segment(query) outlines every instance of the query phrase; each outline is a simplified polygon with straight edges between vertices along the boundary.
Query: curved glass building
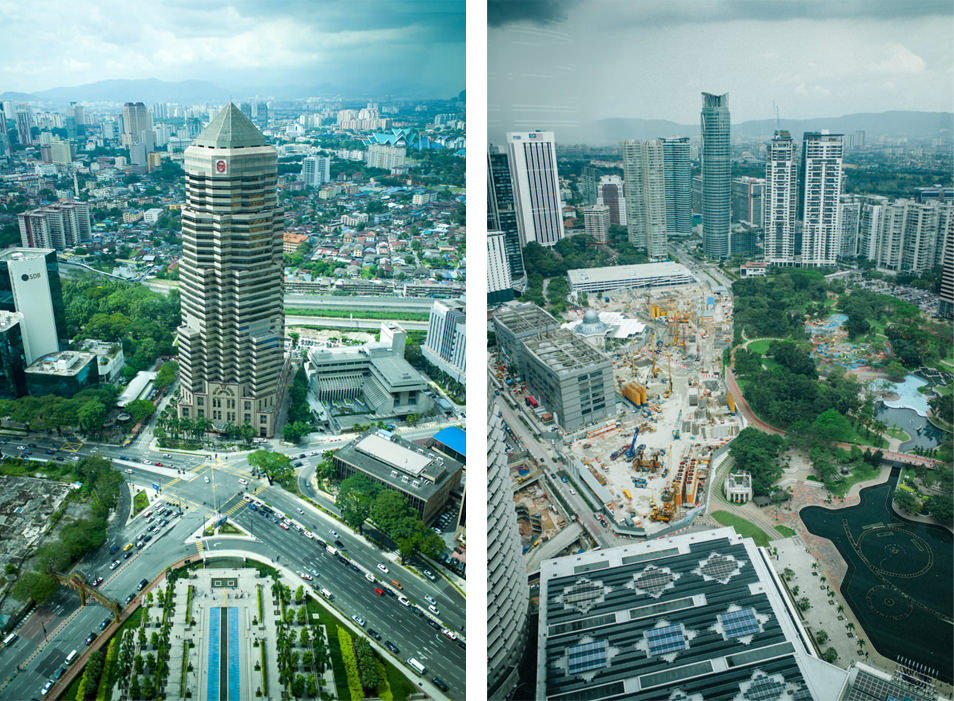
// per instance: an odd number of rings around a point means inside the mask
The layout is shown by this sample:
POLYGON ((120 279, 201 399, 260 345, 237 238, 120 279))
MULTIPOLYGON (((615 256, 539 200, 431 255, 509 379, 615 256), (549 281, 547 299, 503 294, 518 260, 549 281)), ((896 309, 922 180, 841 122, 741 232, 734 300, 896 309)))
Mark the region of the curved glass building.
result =
POLYGON ((707 255, 722 258, 730 256, 730 208, 731 186, 730 137, 730 117, 728 107, 728 94, 718 95, 703 93, 703 108, 701 114, 701 127, 703 144, 702 155, 702 188, 703 248, 707 255))

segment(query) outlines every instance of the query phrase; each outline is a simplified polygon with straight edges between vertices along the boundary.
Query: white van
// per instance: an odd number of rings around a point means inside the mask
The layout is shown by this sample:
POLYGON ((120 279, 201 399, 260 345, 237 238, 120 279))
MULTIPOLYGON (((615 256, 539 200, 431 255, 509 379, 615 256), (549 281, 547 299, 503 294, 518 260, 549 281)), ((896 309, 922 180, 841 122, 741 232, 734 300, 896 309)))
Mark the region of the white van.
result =
POLYGON ((320 592, 322 596, 329 600, 333 599, 333 594, 326 588, 321 588, 320 592))
POLYGON ((408 666, 412 668, 417 674, 422 676, 426 673, 426 669, 422 663, 412 657, 407 659, 408 666))
POLYGON ((17 638, 19 636, 15 633, 11 633, 5 637, 2 642, 4 647, 10 646, 17 638))
POLYGON ((78 655, 77 649, 73 649, 67 656, 65 660, 65 665, 68 666, 74 662, 78 655))

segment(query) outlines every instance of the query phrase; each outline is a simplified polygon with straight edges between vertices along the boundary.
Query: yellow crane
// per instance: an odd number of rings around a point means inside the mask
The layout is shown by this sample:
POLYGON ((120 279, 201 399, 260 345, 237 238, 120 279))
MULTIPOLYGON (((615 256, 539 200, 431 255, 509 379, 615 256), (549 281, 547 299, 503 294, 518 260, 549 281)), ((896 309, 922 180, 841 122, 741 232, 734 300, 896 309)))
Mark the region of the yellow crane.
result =
POLYGON ((651 334, 651 348, 652 362, 651 375, 654 379, 657 376, 659 371, 656 364, 656 344, 654 330, 651 334))

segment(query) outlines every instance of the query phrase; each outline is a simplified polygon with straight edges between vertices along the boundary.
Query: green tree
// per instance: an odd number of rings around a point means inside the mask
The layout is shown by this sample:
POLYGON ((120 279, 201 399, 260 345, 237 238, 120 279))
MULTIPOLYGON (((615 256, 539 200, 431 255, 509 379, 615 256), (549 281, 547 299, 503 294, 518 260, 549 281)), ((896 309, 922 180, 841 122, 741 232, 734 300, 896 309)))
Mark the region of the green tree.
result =
POLYGON ((362 475, 356 474, 342 481, 335 502, 345 522, 360 532, 365 521, 369 515, 376 496, 382 487, 378 484, 372 482, 362 475))
POLYGON ((812 427, 816 437, 821 440, 827 442, 845 441, 851 437, 851 426, 849 420, 834 409, 828 409, 818 416, 813 422, 812 427))
POLYGON ((757 495, 768 495, 781 475, 782 469, 779 458, 786 441, 779 435, 764 433, 752 427, 747 427, 740 432, 730 445, 730 455, 734 458, 735 469, 749 473, 752 477, 753 492, 757 495))
POLYGON ((80 407, 78 413, 79 425, 82 430, 87 433, 97 433, 102 430, 106 417, 106 408, 101 402, 94 400, 89 400, 80 407))
POLYGON ((130 414, 131 420, 135 423, 147 418, 154 413, 156 408, 154 402, 147 400, 138 399, 130 402, 124 408, 126 412, 130 414))
POLYGON ((922 501, 909 491, 898 488, 893 495, 893 504, 908 514, 917 514, 921 512, 922 508, 922 501))
POLYGON ((47 601, 57 592, 58 582, 52 574, 44 572, 30 572, 25 574, 18 580, 13 589, 14 595, 21 600, 31 599, 40 606, 47 601))
POLYGON ((930 516, 941 522, 950 525, 954 516, 954 497, 949 493, 932 495, 928 498, 925 507, 930 516))
POLYGON ((260 449, 252 452, 248 456, 248 462, 250 466, 263 472, 271 483, 276 481, 281 483, 293 474, 290 457, 281 453, 260 449))

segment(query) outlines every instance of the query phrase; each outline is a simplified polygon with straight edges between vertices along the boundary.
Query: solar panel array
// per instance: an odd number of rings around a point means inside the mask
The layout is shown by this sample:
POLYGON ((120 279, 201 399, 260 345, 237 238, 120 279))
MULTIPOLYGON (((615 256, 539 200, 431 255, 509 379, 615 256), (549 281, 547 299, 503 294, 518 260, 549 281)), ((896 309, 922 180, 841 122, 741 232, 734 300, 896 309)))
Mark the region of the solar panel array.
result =
POLYGON ((761 631, 761 627, 756 618, 754 609, 750 608, 743 609, 723 614, 719 616, 727 638, 737 638, 757 633, 761 631))
POLYGON ((748 701, 774 701, 785 697, 785 684, 777 679, 769 676, 760 676, 754 680, 742 697, 748 701))
POLYGON ((739 565, 734 558, 715 553, 713 553, 704 564, 700 564, 699 570, 702 575, 709 577, 724 584, 728 582, 739 567, 739 565))
POLYGON ((657 597, 668 588, 675 578, 673 574, 666 570, 650 565, 644 571, 634 578, 634 583, 642 590, 649 594, 650 596, 657 597))
POLYGON ((563 596, 563 602, 565 606, 575 608, 585 614, 603 594, 604 590, 601 584, 584 580, 581 580, 572 586, 566 589, 563 596))
POLYGON ((591 670, 601 668, 606 666, 607 661, 606 640, 599 640, 570 647, 567 651, 570 674, 577 674, 591 670))
POLYGON ((651 656, 662 655, 667 653, 685 649, 687 646, 685 637, 681 625, 670 625, 646 631, 646 637, 649 647, 649 653, 651 656))

